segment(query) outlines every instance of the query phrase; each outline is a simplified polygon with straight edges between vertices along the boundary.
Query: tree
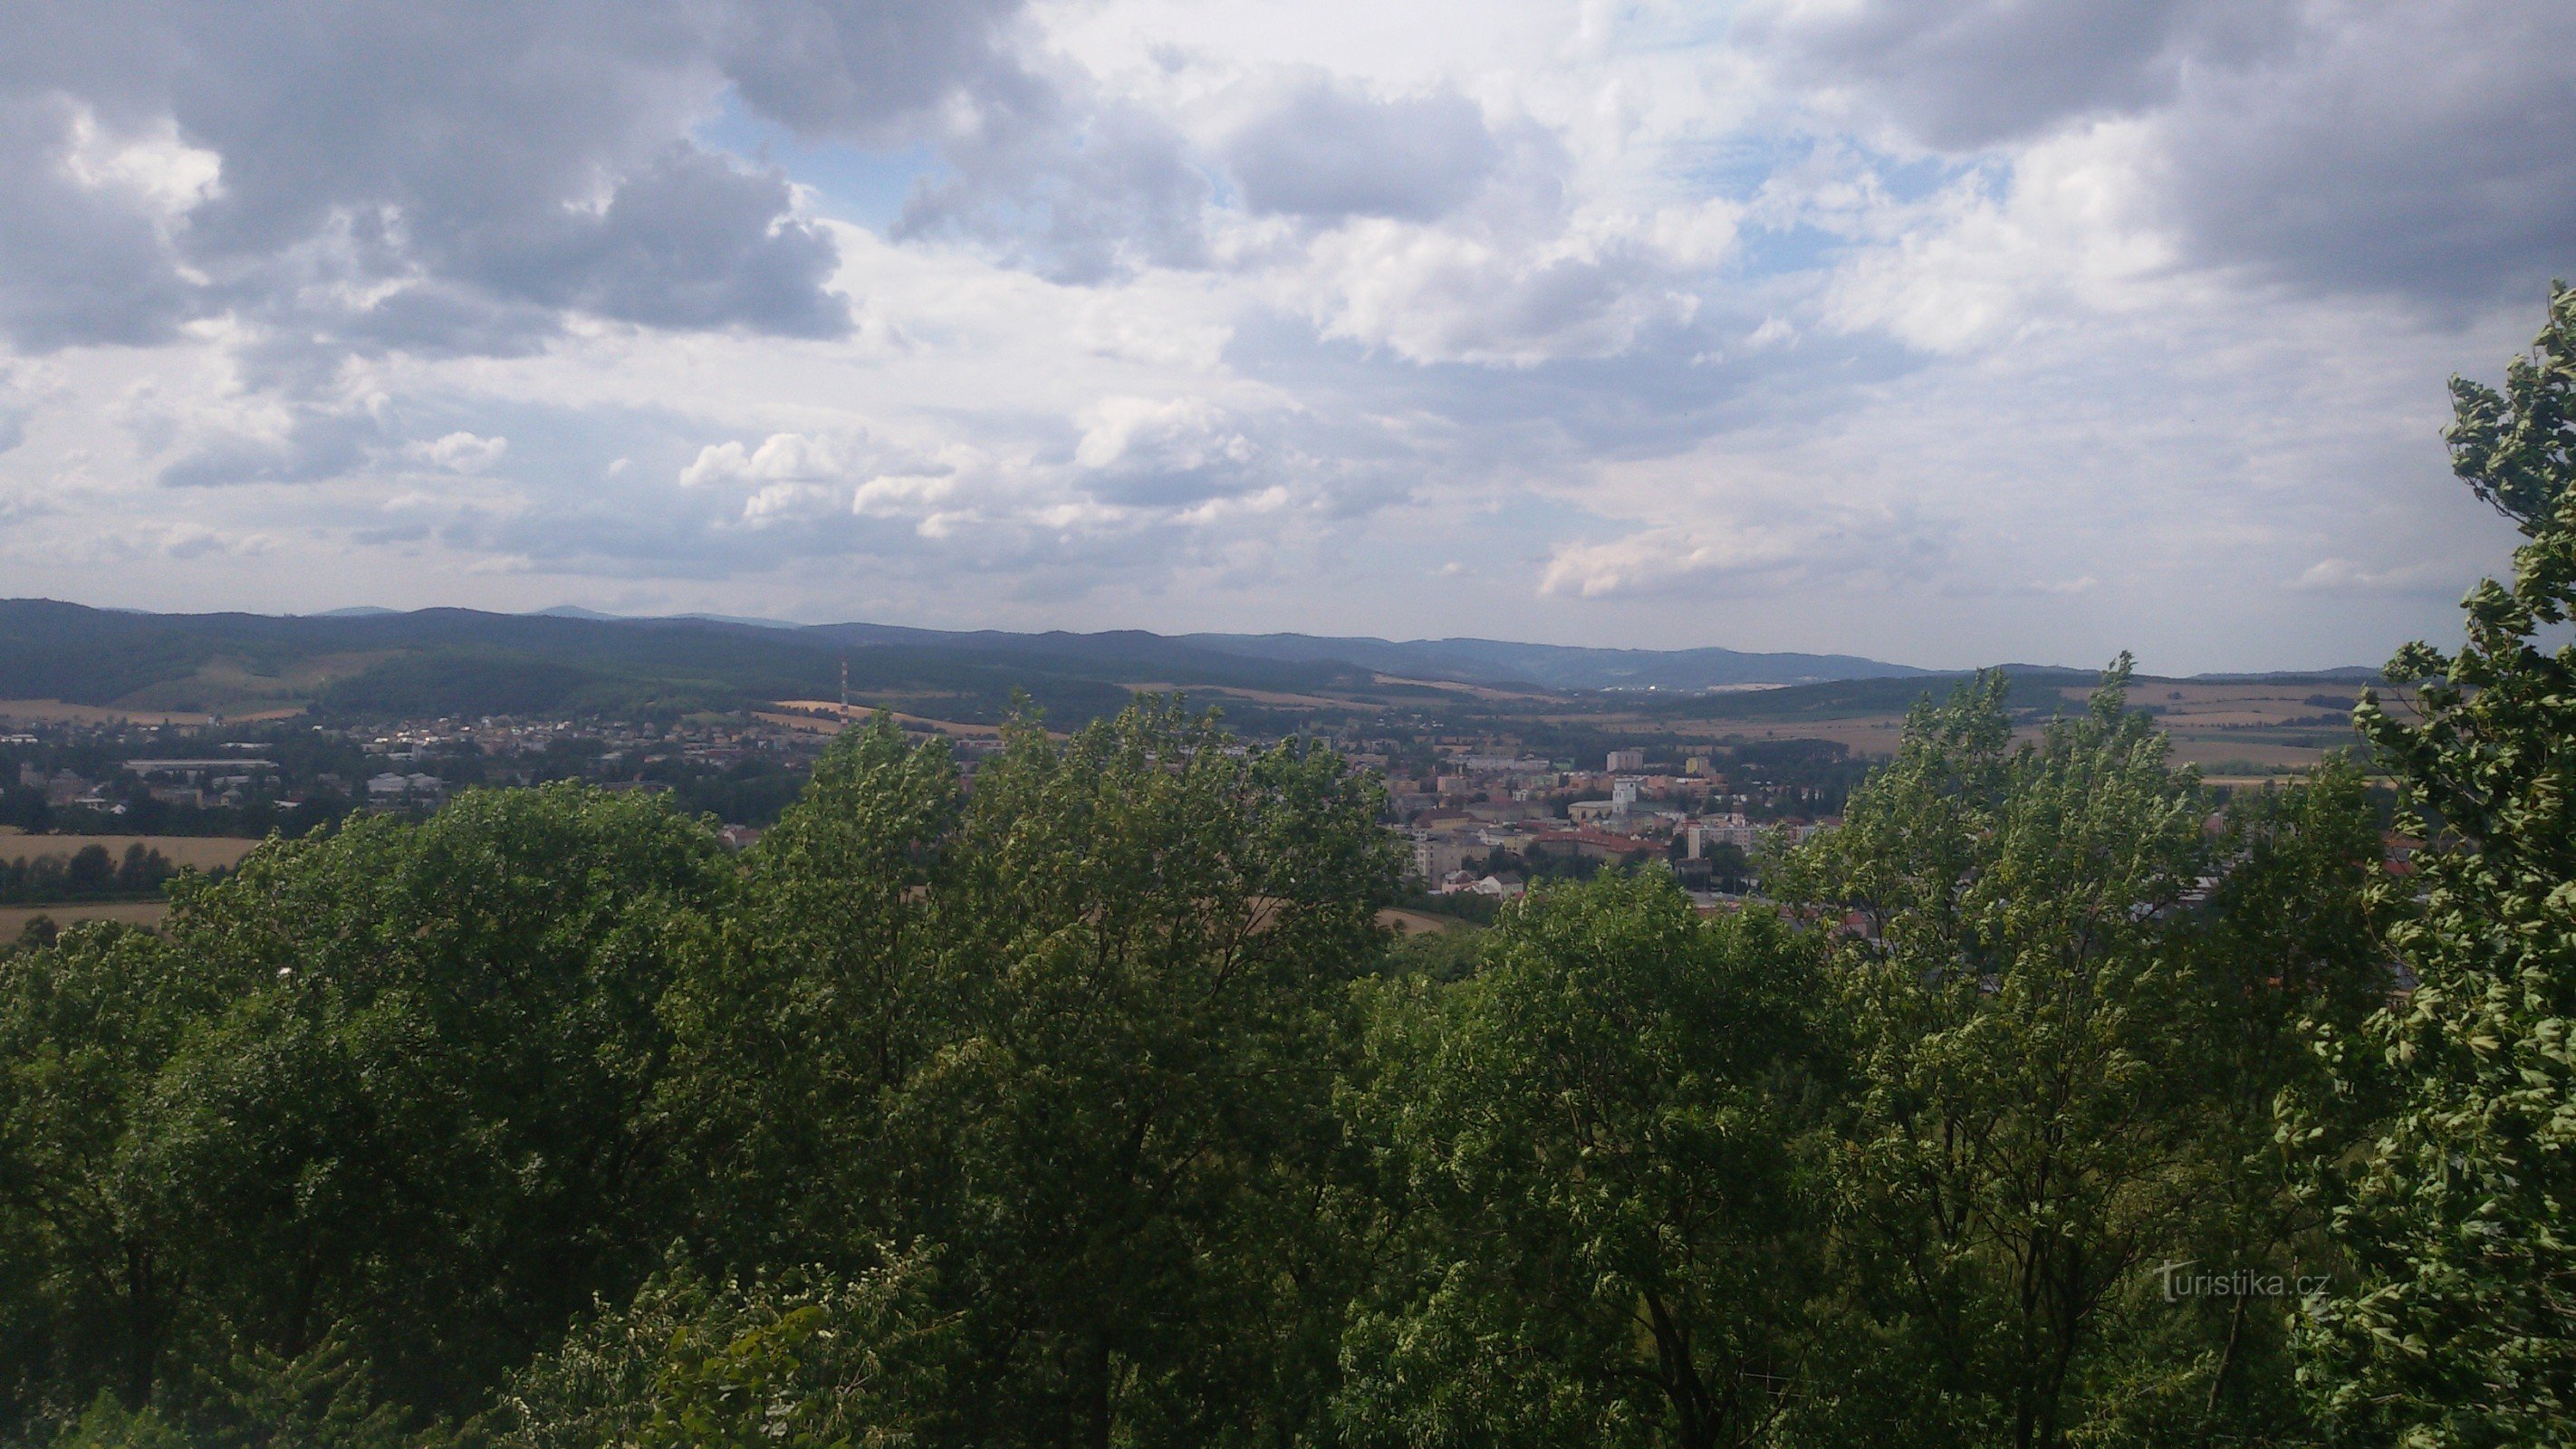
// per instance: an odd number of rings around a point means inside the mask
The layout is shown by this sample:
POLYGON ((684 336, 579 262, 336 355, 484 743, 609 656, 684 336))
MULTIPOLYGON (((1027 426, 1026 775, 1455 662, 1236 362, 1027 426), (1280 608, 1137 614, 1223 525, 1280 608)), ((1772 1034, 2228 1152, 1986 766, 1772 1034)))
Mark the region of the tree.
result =
POLYGON ((106 1392, 137 1408, 149 1397, 181 1324, 190 1282, 185 1194, 141 1145, 151 1131, 158 1074, 226 995, 225 986, 161 940, 128 928, 72 926, 54 944, 0 960, 0 1429, 40 1412, 69 1413, 106 1392))
POLYGON ((335 1338, 381 1393, 422 1413, 463 1412, 558 1334, 596 1292, 625 1293, 651 1269, 676 1218, 663 1141, 649 1109, 669 1046, 656 1009, 678 951, 730 895, 733 881, 711 833, 654 798, 562 788, 466 794, 421 824, 368 818, 327 836, 265 845, 222 884, 191 883, 169 918, 166 951, 225 995, 157 1070, 131 1151, 180 1204, 197 1364, 256 1354, 293 1365, 335 1338))
POLYGON ((626 1306, 599 1315, 518 1375, 483 1427, 498 1449, 807 1449, 911 1444, 940 1435, 935 1406, 945 1398, 953 1334, 927 1307, 933 1275, 926 1254, 913 1254, 845 1279, 812 1269, 716 1283, 683 1264, 655 1276, 626 1306))
POLYGON ((1331 1361, 1332 1247, 1319 1219, 1320 1177, 1337 1142, 1329 1095, 1347 1013, 1346 984, 1376 961, 1383 937, 1372 916, 1397 879, 1375 785, 1302 743, 1251 751, 1173 702, 1144 701, 1059 743, 1030 721, 1014 723, 961 806, 944 746, 906 746, 890 719, 842 738, 818 768, 816 788, 757 849, 746 909, 673 996, 684 1066, 666 1100, 720 1151, 718 1204, 701 1229, 732 1269, 799 1260, 845 1275, 896 1246, 939 1245, 938 1311, 957 1315, 960 1393, 943 1411, 968 1443, 1204 1442, 1266 1423, 1282 1436, 1314 1408, 1331 1361), (749 1202, 758 1237, 723 1220, 749 1202))
POLYGON ((1703 923, 1665 872, 1548 890, 1505 914, 1478 975, 1449 988, 1414 979, 1381 990, 1368 1052, 1351 1100, 1356 1130, 1384 1165, 1389 1258, 1344 1339, 1348 1377, 1337 1404, 1345 1441, 1356 1444, 1744 1444, 1764 1434, 1798 1385, 1811 1207, 1797 1152, 1812 1056, 1813 954, 1761 910, 1703 923))
POLYGON ((2212 867, 2198 780, 2169 766, 2165 738, 2124 704, 2130 666, 2123 656, 2082 714, 2053 720, 2037 742, 2013 745, 2004 677, 1991 673, 1911 712, 1896 759, 1850 798, 1844 826, 1783 857, 1771 874, 1775 890, 1820 924, 1835 923, 1835 971, 1853 1051, 1854 1094, 1844 1111, 1833 1246, 1848 1325, 1835 1395, 1812 1405, 1809 1432, 1841 1442, 2064 1444, 2145 1415, 2144 1431, 2173 1434, 2173 1386, 2156 1379, 2195 1360, 2161 1343, 2177 1320, 2148 1300, 2156 1263, 2189 1257, 2195 1211, 2219 1169, 2208 1142, 2203 988, 2191 959, 2192 901, 2212 867))
POLYGON ((2415 987, 2353 1034, 2320 1033, 2345 1097, 2395 1099, 2346 1154, 2335 1099, 2311 1099, 2291 1123, 2316 1152, 2315 1189, 2355 1267, 2316 1307, 2303 1373, 2321 1411, 2355 1438, 2429 1446, 2576 1442, 2576 1244, 2567 1227, 2576 1192, 2576 1070, 2568 1024, 2576 1014, 2576 648, 2545 646, 2576 602, 2576 289, 2553 285, 2546 324, 2529 356, 2514 360, 2502 392, 2456 378, 2450 443, 2455 471, 2524 533, 2510 584, 2485 580, 2465 599, 2466 641, 2456 656, 2414 643, 2388 665, 2388 681, 2412 693, 2411 711, 2367 693, 2356 719, 2399 785, 2399 830, 2428 838, 2413 877, 2383 883, 2375 901, 2415 987))

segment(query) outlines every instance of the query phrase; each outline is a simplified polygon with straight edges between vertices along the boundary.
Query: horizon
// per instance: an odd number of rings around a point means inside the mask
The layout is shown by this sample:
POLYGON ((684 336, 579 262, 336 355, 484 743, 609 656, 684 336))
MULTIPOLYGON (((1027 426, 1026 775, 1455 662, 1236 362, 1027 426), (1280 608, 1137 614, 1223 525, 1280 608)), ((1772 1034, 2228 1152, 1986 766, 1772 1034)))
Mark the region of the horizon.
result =
MULTIPOLYGON (((555 617, 601 622, 693 622, 768 629, 895 628, 933 634, 969 635, 986 632, 1035 639, 1058 633, 1083 638, 1135 633, 1170 642, 1194 639, 1295 639, 1323 643, 1346 642, 1403 647, 1466 643, 1593 652, 1663 655, 1713 652, 1751 657, 1799 657, 1849 660, 1936 676, 1968 674, 1984 670, 2050 671, 2085 674, 2108 668, 2111 660, 2098 665, 2007 658, 1963 666, 1924 666, 1847 649, 1785 650, 1740 649, 1728 644, 1686 644, 1655 648, 1564 643, 1493 635, 1396 636, 1311 634, 1299 631, 1165 631, 1143 628, 1008 630, 889 624, 882 620, 852 619, 797 620, 708 613, 618 614, 570 603, 516 611, 447 604, 401 609, 377 605, 347 605, 301 613, 248 610, 166 611, 44 598, 0 599, 0 603, 51 603, 153 617, 201 617, 231 614, 280 619, 321 619, 409 615, 434 610, 457 610, 514 618, 555 617)), ((2321 677, 2381 672, 2381 665, 2356 662, 2249 670, 2159 671, 2137 660, 2138 677, 2186 680, 2266 676, 2321 677)))
POLYGON ((2441 635, 2468 586, 2502 570, 2515 534, 2452 478, 2441 435, 2451 375, 2493 380, 2525 346, 2549 277, 2576 271, 2576 82, 2576 13, 2561 5, 2043 9, 1761 0, 1702 11, 1547 4, 1322 12, 1118 0, 778 13, 742 5, 240 18, 145 2, 116 31, 36 19, 0 92, 24 119, 0 132, 19 224, 0 231, 0 518, 9 589, 120 607, 314 613, 361 594, 387 605, 881 620, 906 627, 1520 638, 1572 647, 1852 653, 1950 670, 1982 659, 2151 657, 2184 674, 2310 667, 2441 635))

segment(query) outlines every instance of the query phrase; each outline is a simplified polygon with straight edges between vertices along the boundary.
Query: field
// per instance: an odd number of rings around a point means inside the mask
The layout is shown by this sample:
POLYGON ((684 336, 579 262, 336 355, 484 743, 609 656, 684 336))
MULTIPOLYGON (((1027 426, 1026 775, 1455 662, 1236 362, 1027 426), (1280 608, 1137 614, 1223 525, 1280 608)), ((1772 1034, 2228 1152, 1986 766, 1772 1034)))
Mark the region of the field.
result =
MULTIPOLYGON (((210 723, 212 716, 187 710, 74 704, 52 699, 0 699, 0 723, 67 724, 148 724, 200 726, 210 723)), ((257 710, 226 715, 232 721, 250 721, 287 718, 302 712, 302 705, 274 705, 257 710)))
POLYGON ((16 944, 29 921, 39 916, 49 917, 57 926, 67 926, 77 922, 107 920, 150 927, 157 926, 170 909, 166 902, 147 901, 68 904, 45 906, 0 906, 0 945, 16 944))
POLYGON ((24 860, 48 856, 67 857, 92 844, 103 846, 113 858, 121 859, 128 847, 140 843, 148 851, 157 851, 175 865, 205 871, 233 867, 261 842, 235 837, 132 835, 28 835, 9 833, 0 835, 0 860, 24 860))
MULTIPOLYGON (((2139 679, 2133 683, 2129 704, 2152 715, 2172 740, 2176 761, 2198 764, 2214 782, 2245 783, 2311 768, 2330 750, 2359 746, 2349 716, 2362 686, 2351 678, 2321 677, 2240 681, 2139 679)), ((1717 745, 1812 738, 1841 744, 1858 756, 1885 757, 1897 748, 1906 711, 1915 699, 1953 687, 1951 679, 1846 682, 1743 693, 1623 701, 1590 710, 1554 710, 1540 715, 1551 724, 1586 727, 1615 736, 1717 745)), ((2065 671, 2017 675, 2010 702, 2021 737, 2036 737, 2052 714, 2081 710, 2092 689, 2091 681, 2065 671)))

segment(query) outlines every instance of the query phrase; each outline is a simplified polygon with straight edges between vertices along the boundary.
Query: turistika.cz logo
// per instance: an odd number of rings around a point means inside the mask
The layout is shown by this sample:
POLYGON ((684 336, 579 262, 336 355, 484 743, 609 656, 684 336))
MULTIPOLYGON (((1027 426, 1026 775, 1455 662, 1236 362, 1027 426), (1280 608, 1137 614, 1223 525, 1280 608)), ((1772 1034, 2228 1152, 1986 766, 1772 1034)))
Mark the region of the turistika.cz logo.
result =
POLYGON ((2196 1266, 2197 1260, 2164 1263, 2159 1269, 2164 1301, 2173 1302, 2187 1298, 2262 1297, 2276 1298, 2293 1295, 2305 1299, 2325 1292, 2329 1284, 2327 1275, 2286 1275, 2241 1269, 2225 1273, 2193 1273, 2184 1271, 2196 1266))

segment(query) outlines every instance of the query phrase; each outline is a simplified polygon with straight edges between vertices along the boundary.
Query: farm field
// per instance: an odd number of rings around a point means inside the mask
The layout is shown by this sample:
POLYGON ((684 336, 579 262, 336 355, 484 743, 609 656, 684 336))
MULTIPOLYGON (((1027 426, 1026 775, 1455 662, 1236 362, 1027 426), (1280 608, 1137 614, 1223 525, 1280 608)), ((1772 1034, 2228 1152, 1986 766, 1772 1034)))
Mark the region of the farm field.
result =
MULTIPOLYGON (((2173 742, 2174 757, 2237 783, 2306 770, 2330 751, 2360 744, 2348 718, 2361 686, 2349 680, 2181 681, 2141 678, 2131 687, 2130 704, 2151 714, 2173 742)), ((1548 712, 1549 723, 1587 725, 1608 735, 1722 745, 1759 741, 1822 740, 1840 744, 1856 755, 1883 758, 1895 752, 1911 699, 1952 688, 1952 681, 1935 679, 1716 695, 1587 713, 1548 712)), ((2012 702, 2021 738, 2036 737, 2052 713, 2082 710, 2092 685, 2051 679, 2018 681, 2012 702)))
POLYGON ((233 867, 261 842, 248 838, 150 835, 35 835, 0 833, 0 861, 16 861, 52 856, 68 857, 93 844, 104 847, 112 858, 121 858, 130 845, 141 844, 148 851, 158 851, 174 865, 205 871, 233 867))
POLYGON ((0 907, 0 945, 15 944, 29 923, 38 916, 48 917, 58 926, 68 926, 78 922, 108 920, 155 928, 170 910, 168 903, 159 901, 99 902, 52 905, 0 907))
MULTIPOLYGON (((116 724, 202 726, 210 723, 212 716, 187 710, 65 703, 57 699, 0 699, 0 723, 105 725, 116 724)), ((277 705, 225 716, 233 721, 256 721, 286 718, 302 713, 303 705, 277 705)))

